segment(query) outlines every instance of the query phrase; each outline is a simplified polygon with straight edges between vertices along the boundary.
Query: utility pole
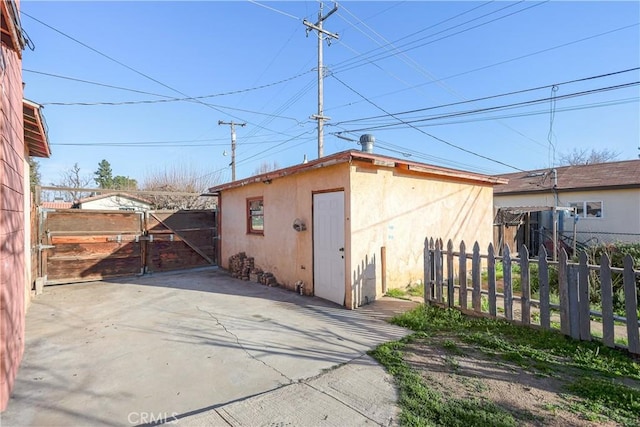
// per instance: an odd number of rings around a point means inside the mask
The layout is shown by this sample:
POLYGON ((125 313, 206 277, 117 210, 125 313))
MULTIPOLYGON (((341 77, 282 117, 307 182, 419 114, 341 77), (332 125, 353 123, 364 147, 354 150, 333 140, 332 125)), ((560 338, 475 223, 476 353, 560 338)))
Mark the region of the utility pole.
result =
POLYGON ((303 24, 307 27, 306 32, 308 37, 309 31, 316 30, 318 34, 318 113, 309 117, 318 121, 318 158, 323 157, 323 129, 324 121, 331 119, 323 115, 323 79, 324 75, 323 58, 323 43, 326 35, 326 39, 330 45, 331 40, 339 38, 338 34, 327 31, 323 29, 323 21, 338 10, 338 6, 335 2, 333 9, 324 16, 322 15, 323 3, 320 1, 318 17, 318 21, 314 24, 304 19, 303 24))
POLYGON ((230 164, 232 168, 232 181, 236 181, 235 165, 236 167, 235 157, 236 141, 236 137, 235 126, 237 125, 242 127, 246 126, 246 123, 226 122, 219 120, 217 125, 230 125, 231 133, 231 162, 230 164))

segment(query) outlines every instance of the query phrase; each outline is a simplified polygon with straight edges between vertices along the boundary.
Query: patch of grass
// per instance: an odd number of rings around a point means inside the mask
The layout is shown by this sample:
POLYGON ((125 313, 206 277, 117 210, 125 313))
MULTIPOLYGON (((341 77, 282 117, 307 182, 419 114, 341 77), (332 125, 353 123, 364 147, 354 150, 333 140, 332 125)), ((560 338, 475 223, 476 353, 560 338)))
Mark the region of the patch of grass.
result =
POLYGON ((424 285, 420 284, 409 286, 408 285, 406 292, 410 295, 416 297, 424 297, 424 285))
POLYGON ((406 292, 404 290, 397 288, 393 288, 395 289, 388 289, 385 295, 390 297, 402 299, 408 299, 406 292))
POLYGON ((454 356, 450 355, 446 355, 448 356, 445 356, 445 365, 449 367, 451 371, 455 372, 459 372, 458 371, 460 367, 459 363, 454 356))
POLYGON ((584 399, 585 403, 581 403, 581 409, 585 412, 590 412, 596 414, 603 414, 616 422, 626 426, 637 425, 640 412, 640 390, 634 389, 622 384, 614 382, 608 379, 581 377, 567 386, 567 389, 576 395, 584 399))
POLYGON ((459 365, 454 356, 461 354, 459 342, 470 344, 477 350, 503 361, 569 382, 567 389, 570 393, 567 404, 560 407, 575 411, 585 418, 602 419, 601 414, 607 419, 623 425, 633 425, 640 410, 640 391, 616 382, 617 377, 640 380, 640 365, 623 352, 606 347, 598 343, 573 340, 555 331, 536 329, 496 319, 469 317, 454 309, 447 309, 423 304, 392 319, 392 323, 414 330, 415 334, 401 341, 382 345, 371 354, 395 376, 401 391, 402 425, 513 425, 526 414, 511 413, 485 400, 471 400, 447 399, 426 385, 418 373, 412 370, 402 359, 403 346, 419 337, 433 336, 448 337, 440 344, 450 353, 444 362, 455 372, 459 365), (578 380, 572 381, 572 375, 577 375, 578 380))
POLYGON ((492 403, 485 400, 473 399, 445 399, 442 394, 429 387, 419 374, 412 369, 403 359, 402 352, 404 341, 382 344, 369 354, 381 363, 396 379, 400 395, 399 402, 402 409, 399 421, 401 425, 410 426, 460 426, 485 425, 510 427, 519 425, 516 418, 507 411, 492 403))
POLYGON ((477 379, 463 376, 458 377, 458 381, 464 385, 467 389, 473 392, 480 393, 484 392, 489 391, 489 386, 483 382, 477 379))
POLYGON ((457 355, 461 355, 465 354, 463 352, 455 341, 447 339, 442 343, 442 347, 449 351, 451 353, 457 355))

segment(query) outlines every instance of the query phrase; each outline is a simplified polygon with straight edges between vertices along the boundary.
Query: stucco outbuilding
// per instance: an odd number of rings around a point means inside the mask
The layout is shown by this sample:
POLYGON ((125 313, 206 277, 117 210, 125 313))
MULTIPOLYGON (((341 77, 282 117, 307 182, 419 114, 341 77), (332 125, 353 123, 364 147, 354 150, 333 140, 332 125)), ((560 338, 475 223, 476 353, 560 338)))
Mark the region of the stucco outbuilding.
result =
POLYGON ((382 296, 387 289, 403 287, 423 281, 423 249, 425 236, 430 236, 489 245, 492 240, 493 186, 506 181, 498 178, 358 151, 345 151, 302 164, 213 187, 210 191, 219 195, 220 265, 229 269, 229 257, 242 252, 253 258, 256 267, 274 274, 279 284, 288 288, 324 298, 349 308, 355 308, 382 296))

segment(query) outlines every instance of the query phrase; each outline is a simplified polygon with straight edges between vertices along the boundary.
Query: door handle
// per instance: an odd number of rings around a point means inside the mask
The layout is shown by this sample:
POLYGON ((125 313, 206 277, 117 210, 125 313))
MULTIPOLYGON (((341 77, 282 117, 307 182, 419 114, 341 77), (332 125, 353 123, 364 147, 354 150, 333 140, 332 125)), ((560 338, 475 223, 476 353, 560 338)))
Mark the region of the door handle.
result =
POLYGON ((344 247, 343 247, 339 249, 339 251, 344 252, 344 247))

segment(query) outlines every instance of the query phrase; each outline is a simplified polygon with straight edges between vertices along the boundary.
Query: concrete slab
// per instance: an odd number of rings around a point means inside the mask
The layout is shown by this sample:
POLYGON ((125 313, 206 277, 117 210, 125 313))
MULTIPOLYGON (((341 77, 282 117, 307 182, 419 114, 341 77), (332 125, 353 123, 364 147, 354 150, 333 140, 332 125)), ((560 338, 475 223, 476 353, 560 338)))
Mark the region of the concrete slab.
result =
POLYGON ((397 425, 399 411, 396 406, 397 394, 392 377, 369 356, 363 357, 313 378, 231 404, 197 415, 176 419, 177 424, 182 426, 229 425, 238 427, 265 426, 344 426, 373 425, 390 426, 397 425))
MULTIPOLYGON (((33 303, 27 315, 27 334, 25 355, 8 408, 1 416, 2 425, 132 425, 184 419, 200 414, 209 414, 215 409, 246 401, 249 397, 280 389, 284 392, 299 381, 315 377, 325 370, 361 357, 366 351, 385 341, 394 340, 406 335, 407 331, 376 319, 360 311, 349 311, 317 298, 301 296, 289 291, 236 280, 215 268, 177 273, 168 273, 131 279, 49 287, 33 303)), ((321 409, 325 401, 349 400, 348 391, 336 381, 332 387, 319 381, 317 390, 306 384, 307 393, 319 393, 324 397, 314 401, 314 411, 321 409)), ((356 413, 367 407, 351 402, 356 413)))

